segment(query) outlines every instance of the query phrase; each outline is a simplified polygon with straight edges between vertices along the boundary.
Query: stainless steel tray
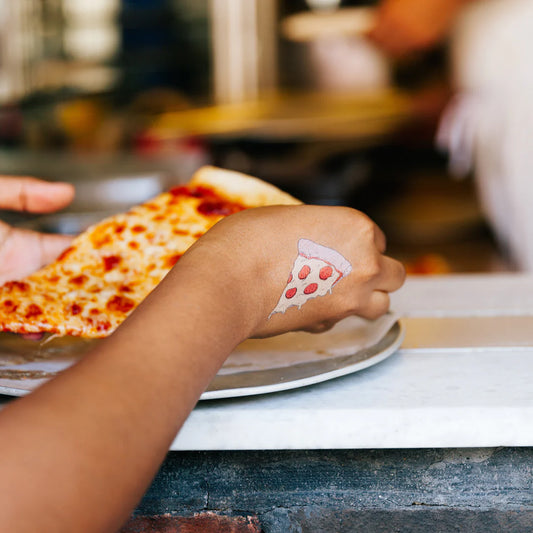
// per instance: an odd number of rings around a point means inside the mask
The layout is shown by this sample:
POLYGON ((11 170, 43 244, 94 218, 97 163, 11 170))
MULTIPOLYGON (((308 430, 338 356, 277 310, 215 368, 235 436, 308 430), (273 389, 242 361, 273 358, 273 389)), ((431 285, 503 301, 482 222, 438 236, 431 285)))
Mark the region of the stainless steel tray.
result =
MULTIPOLYGON (((200 398, 206 400, 236 397, 269 393, 303 387, 353 373, 378 363, 393 354, 401 345, 405 332, 399 322, 395 322, 380 340, 371 346, 346 354, 336 355, 335 344, 339 344, 341 351, 345 349, 346 333, 341 331, 341 335, 327 332, 319 335, 292 333, 292 345, 305 344, 308 351, 315 338, 317 344, 316 353, 321 354, 319 359, 311 357, 308 361, 297 358, 293 364, 289 358, 283 366, 275 362, 268 366, 268 357, 273 345, 282 350, 284 341, 268 339, 263 342, 254 339, 253 357, 267 359, 267 366, 250 370, 242 370, 238 367, 222 369, 200 398), (331 352, 325 353, 319 346, 329 345, 331 342, 331 352)), ((92 341, 75 338, 56 338, 44 343, 38 343, 9 334, 0 334, 0 394, 15 396, 22 396, 29 393, 61 371, 75 363, 89 349, 101 340, 92 341)))

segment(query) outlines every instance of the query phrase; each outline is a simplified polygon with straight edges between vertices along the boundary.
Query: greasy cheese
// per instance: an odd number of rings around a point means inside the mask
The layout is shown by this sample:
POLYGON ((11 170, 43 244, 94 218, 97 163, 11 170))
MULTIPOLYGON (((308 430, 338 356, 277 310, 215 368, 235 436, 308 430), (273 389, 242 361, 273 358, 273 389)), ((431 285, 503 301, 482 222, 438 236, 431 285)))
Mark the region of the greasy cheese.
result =
MULTIPOLYGON (((251 206, 224 195, 220 187, 199 184, 197 179, 187 186, 178 187, 124 213, 105 219, 73 240, 72 245, 53 263, 21 281, 11 281, 0 287, 0 330, 18 333, 42 332, 89 337, 103 337, 109 335, 153 289, 192 244, 221 218, 251 206)), ((292 198, 279 191, 281 203, 297 203, 292 198)), ((248 178, 241 175, 236 179, 233 174, 232 184, 248 178)), ((265 184, 268 191, 273 187, 265 184)), ((221 169, 212 169, 220 174, 221 169)))

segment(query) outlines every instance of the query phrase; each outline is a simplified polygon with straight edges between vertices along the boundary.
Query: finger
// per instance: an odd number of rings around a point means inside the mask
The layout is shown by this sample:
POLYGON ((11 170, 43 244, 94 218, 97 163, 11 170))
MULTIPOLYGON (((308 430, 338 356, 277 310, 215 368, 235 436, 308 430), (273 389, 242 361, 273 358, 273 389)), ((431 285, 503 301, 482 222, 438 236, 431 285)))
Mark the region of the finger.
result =
POLYGON ((383 49, 385 52, 389 52, 390 42, 390 38, 389 31, 387 28, 388 25, 386 16, 382 15, 383 16, 378 17, 375 26, 366 33, 366 37, 372 42, 376 45, 383 49))
POLYGON ((317 324, 315 324, 311 326, 306 327, 301 330, 310 333, 314 333, 316 334, 325 332, 331 329, 338 321, 339 320, 327 320, 317 324))
POLYGON ((408 48, 406 46, 406 37, 399 28, 397 23, 388 16, 383 16, 376 26, 369 33, 368 37, 387 54, 393 58, 398 58, 405 54, 408 48))
POLYGON ((73 237, 64 235, 46 234, 37 234, 38 236, 41 250, 40 267, 46 265, 54 260, 71 244, 73 237))
POLYGON ((380 260, 380 274, 375 285, 375 289, 380 291, 393 292, 399 289, 403 285, 406 276, 405 269, 402 263, 388 256, 382 256, 380 260))
POLYGON ((4 224, 0 224, 0 232, 4 234, 0 242, 0 285, 6 281, 20 279, 52 261, 71 243, 72 237, 59 235, 48 235, 26 230, 12 228, 4 224))
POLYGON ((389 310, 390 304, 390 298, 388 293, 386 292, 376 290, 372 292, 366 305, 362 308, 358 310, 357 315, 370 320, 374 320, 384 315, 389 310))
POLYGON ((0 179, 0 209, 6 209, 39 213, 46 213, 55 211, 64 207, 70 203, 74 196, 74 188, 71 184, 60 182, 48 182, 34 178, 28 177, 2 176, 0 179))

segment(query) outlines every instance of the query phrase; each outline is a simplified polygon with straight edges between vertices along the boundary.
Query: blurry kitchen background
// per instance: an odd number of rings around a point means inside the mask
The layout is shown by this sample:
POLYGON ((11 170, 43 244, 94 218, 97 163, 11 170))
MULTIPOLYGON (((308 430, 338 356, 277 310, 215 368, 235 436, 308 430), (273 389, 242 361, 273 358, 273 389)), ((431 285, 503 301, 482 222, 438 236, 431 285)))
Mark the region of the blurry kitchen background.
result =
POLYGON ((194 170, 206 162, 249 173, 276 184, 309 203, 349 205, 366 211, 388 233, 390 253, 405 261, 411 272, 428 273, 510 270, 514 267, 494 239, 482 215, 471 176, 459 181, 449 176, 447 156, 436 149, 434 139, 439 117, 450 96, 446 43, 402 61, 392 61, 360 36, 371 26, 374 2, 311 0, 0 0, 0 173, 33 175, 77 184, 77 200, 65 213, 34 218, 3 213, 3 218, 28 227, 74 233, 103 216, 148 198, 174 183, 186 181, 194 170))

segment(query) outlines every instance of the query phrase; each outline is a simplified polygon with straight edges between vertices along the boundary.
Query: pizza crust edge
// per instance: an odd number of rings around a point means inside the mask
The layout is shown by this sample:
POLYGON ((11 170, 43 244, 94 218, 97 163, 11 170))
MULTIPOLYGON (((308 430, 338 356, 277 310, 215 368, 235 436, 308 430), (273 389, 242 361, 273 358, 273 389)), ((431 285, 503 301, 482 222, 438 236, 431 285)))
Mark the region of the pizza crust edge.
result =
POLYGON ((248 207, 256 207, 272 205, 300 205, 302 202, 271 184, 254 177, 236 171, 232 171, 212 166, 204 166, 194 173, 189 185, 197 185, 210 187, 221 195, 230 200, 239 203, 248 207))

